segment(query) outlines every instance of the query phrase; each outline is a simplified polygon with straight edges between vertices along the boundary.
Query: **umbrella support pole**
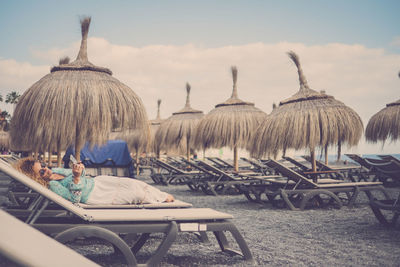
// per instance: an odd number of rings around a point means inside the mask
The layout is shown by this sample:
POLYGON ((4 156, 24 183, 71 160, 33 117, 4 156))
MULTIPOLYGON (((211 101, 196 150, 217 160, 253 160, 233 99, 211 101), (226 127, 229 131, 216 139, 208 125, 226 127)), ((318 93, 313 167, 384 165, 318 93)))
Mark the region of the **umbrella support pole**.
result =
POLYGON ((316 163, 315 154, 315 150, 316 149, 312 148, 310 154, 311 158, 312 168, 313 172, 316 172, 316 163))
POLYGON ((328 161, 328 145, 325 145, 325 163, 327 166, 329 162, 328 161))
POLYGON ((233 152, 234 150, 234 169, 237 173, 238 171, 238 153, 237 146, 235 146, 233 152))
POLYGON ((190 161, 190 146, 189 145, 190 141, 188 137, 187 138, 187 142, 186 146, 187 150, 187 160, 190 161))
POLYGON ((139 151, 137 151, 136 154, 136 176, 140 175, 139 174, 139 169, 140 171, 139 164, 139 151))

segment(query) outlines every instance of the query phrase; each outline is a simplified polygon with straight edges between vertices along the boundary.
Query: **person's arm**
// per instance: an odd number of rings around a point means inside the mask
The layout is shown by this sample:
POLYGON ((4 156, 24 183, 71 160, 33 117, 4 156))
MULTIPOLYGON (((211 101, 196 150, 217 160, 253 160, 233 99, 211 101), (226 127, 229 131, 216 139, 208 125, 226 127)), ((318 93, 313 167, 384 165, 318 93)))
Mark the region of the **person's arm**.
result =
POLYGON ((77 203, 75 202, 80 202, 82 194, 82 190, 84 186, 84 185, 81 180, 81 176, 82 176, 84 169, 84 165, 81 163, 77 163, 79 164, 74 164, 72 170, 72 174, 73 178, 71 183, 69 185, 69 189, 71 193, 72 202, 77 203))

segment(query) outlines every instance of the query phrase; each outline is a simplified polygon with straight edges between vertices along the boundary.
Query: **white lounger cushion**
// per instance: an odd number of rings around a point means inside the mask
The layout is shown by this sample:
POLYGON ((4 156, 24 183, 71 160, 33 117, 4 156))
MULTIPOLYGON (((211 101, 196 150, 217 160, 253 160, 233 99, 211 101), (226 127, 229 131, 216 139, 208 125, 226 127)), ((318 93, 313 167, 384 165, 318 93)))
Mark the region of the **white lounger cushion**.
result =
POLYGON ((185 202, 180 200, 176 200, 173 202, 165 202, 159 203, 145 204, 141 204, 111 205, 113 204, 107 205, 90 205, 82 203, 75 204, 85 209, 145 209, 171 208, 186 208, 194 206, 190 203, 185 202))
MULTIPOLYGON (((81 203, 75 204, 65 199, 31 179, 22 173, 18 171, 8 164, 0 160, 0 170, 8 175, 32 189, 45 197, 84 219, 87 219, 86 209, 82 208, 90 206, 81 203)), ((181 201, 178 201, 170 203, 145 204, 152 208, 158 208, 163 207, 170 209, 176 207, 190 207, 192 204, 181 201)), ((125 209, 135 207, 135 211, 137 211, 137 208, 145 208, 145 205, 126 205, 124 208, 120 207, 112 207, 114 209, 125 209)), ((103 205, 101 210, 106 213, 105 209, 111 208, 111 205, 103 205)), ((93 204, 90 208, 92 209, 96 208, 93 204)))

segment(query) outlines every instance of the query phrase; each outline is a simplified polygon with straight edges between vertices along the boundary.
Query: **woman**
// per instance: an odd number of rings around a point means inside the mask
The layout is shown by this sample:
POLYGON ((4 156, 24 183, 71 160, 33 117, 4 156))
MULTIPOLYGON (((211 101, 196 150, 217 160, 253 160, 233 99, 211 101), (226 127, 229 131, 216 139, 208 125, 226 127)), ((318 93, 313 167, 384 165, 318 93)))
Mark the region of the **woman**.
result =
POLYGON ((148 203, 171 202, 175 200, 173 196, 143 182, 131 178, 108 176, 98 176, 94 178, 86 177, 83 163, 74 164, 72 169, 56 168, 49 169, 45 164, 31 157, 18 160, 14 167, 37 182, 47 187, 54 192, 66 199, 74 203, 82 202, 81 203, 97 205, 102 204, 141 204, 148 203))

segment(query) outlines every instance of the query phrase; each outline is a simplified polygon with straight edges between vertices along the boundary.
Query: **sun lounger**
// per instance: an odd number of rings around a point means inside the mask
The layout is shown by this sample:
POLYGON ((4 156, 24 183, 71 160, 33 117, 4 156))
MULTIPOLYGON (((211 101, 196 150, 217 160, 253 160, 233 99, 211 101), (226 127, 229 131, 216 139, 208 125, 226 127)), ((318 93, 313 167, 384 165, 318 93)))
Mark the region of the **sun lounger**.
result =
POLYGON ((342 176, 338 175, 338 171, 324 166, 316 171, 312 171, 312 169, 301 162, 297 160, 293 159, 295 158, 285 156, 285 157, 282 158, 291 163, 295 166, 295 170, 308 178, 313 179, 314 182, 317 182, 318 179, 325 178, 331 178, 335 179, 342 178, 342 176))
POLYGON ((261 173, 264 175, 274 175, 274 171, 264 164, 258 160, 242 157, 242 160, 247 162, 253 166, 254 171, 261 173))
POLYGON ((339 194, 344 194, 346 200, 348 205, 353 205, 357 197, 360 192, 365 192, 370 199, 372 198, 371 192, 376 190, 380 191, 388 197, 386 192, 381 182, 347 182, 331 179, 320 179, 320 182, 316 183, 299 173, 274 160, 270 160, 265 163, 270 167, 274 169, 284 177, 286 177, 286 181, 281 179, 261 185, 259 189, 262 193, 266 194, 269 200, 273 202, 279 196, 289 208, 293 210, 304 209, 308 203, 315 201, 319 205, 324 205, 324 199, 320 196, 328 197, 328 203, 334 202, 338 208, 343 205, 343 201, 339 198, 339 194))
MULTIPOLYGON (((318 160, 316 160, 316 164, 318 168, 319 171, 331 171, 331 178, 342 179, 346 179, 351 181, 354 182, 364 180, 362 179, 364 178, 359 175, 360 171, 360 166, 353 165, 343 166, 330 166, 318 160)), ((311 157, 307 155, 304 155, 303 158, 310 162, 311 162, 311 157)))
POLYGON ((153 163, 153 169, 152 167, 151 177, 155 184, 160 184, 164 185, 173 184, 186 184, 188 180, 190 180, 203 174, 197 171, 186 171, 178 168, 170 164, 159 159, 152 159, 153 163))
POLYGON ((68 247, 63 245, 32 227, 24 223, 2 210, 0 210, 0 219, 1 223, 0 232, 0 254, 15 264, 14 266, 32 266, 51 267, 58 266, 62 267, 81 266, 85 266, 89 267, 100 266, 89 260, 68 247))
POLYGON ((251 171, 239 171, 238 173, 228 172, 218 168, 204 161, 197 161, 198 165, 213 176, 211 179, 201 181, 202 185, 201 186, 204 192, 214 195, 229 193, 242 193, 238 189, 241 185, 245 186, 246 185, 258 184, 264 180, 276 176, 266 176, 260 173, 256 173, 251 171))
POLYGON ((111 209, 103 208, 89 209, 73 204, 14 169, 5 162, 0 161, 0 171, 35 191, 40 196, 29 209, 6 209, 6 211, 46 234, 54 236, 56 240, 62 243, 70 242, 78 238, 99 238, 110 243, 121 252, 129 266, 137 266, 137 261, 135 255, 144 245, 152 233, 165 233, 164 238, 152 256, 146 261, 145 265, 153 266, 158 264, 176 239, 178 232, 189 232, 198 233, 213 232, 217 239, 222 251, 243 255, 244 259, 248 261, 254 261, 245 241, 233 223, 231 215, 208 208, 183 208, 127 209, 117 208, 111 209), (141 234, 139 239, 132 248, 119 236, 121 234, 141 234), (228 240, 224 232, 230 232, 241 252, 233 250, 229 245, 228 240), (54 203, 57 207, 50 208, 50 203, 54 203))
MULTIPOLYGON (((234 169, 234 167, 232 163, 220 158, 216 157, 207 157, 206 159, 216 167, 222 170, 229 171, 233 171, 234 169)), ((251 169, 252 165, 247 161, 245 161, 239 160, 238 165, 239 163, 239 170, 247 170, 251 169)))
POLYGON ((394 162, 400 163, 400 159, 392 155, 377 155, 381 158, 386 161, 396 161, 394 162))
POLYGON ((385 161, 375 160, 377 159, 364 158, 365 162, 369 164, 376 175, 375 179, 380 181, 386 186, 396 186, 400 185, 400 164, 396 161, 385 161))
POLYGON ((312 169, 308 166, 307 166, 301 162, 297 160, 294 159, 294 158, 286 156, 285 156, 282 158, 288 161, 297 167, 299 170, 304 171, 311 171, 312 169))
POLYGON ((234 167, 233 165, 224 161, 217 157, 207 157, 206 159, 211 162, 217 167, 221 169, 225 169, 225 170, 229 169, 233 169, 234 167))

